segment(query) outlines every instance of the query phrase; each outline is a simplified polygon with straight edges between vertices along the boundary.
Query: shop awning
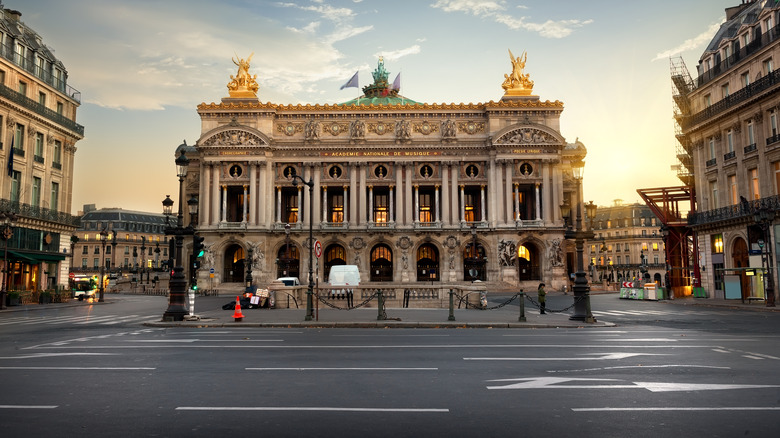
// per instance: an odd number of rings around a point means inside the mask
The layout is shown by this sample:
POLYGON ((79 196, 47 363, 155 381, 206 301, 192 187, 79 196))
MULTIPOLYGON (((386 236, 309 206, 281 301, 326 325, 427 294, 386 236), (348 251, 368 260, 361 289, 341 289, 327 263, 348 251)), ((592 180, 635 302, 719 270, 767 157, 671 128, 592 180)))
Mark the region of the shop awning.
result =
POLYGON ((28 252, 8 250, 8 259, 13 260, 24 261, 30 263, 34 263, 56 261, 60 261, 64 260, 65 256, 56 254, 32 253, 28 252))

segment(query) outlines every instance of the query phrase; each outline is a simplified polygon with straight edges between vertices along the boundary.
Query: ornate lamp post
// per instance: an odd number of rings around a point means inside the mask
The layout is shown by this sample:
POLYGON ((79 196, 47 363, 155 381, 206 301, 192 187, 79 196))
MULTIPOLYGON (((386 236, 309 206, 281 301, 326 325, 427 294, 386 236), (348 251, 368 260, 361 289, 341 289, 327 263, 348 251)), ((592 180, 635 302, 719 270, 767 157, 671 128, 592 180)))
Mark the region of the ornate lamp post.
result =
MULTIPOLYGON (((115 261, 116 255, 117 237, 117 233, 116 230, 113 230, 112 233, 111 245, 112 249, 111 266, 109 273, 113 272, 111 271, 116 271, 116 265, 115 261)), ((118 274, 117 276, 116 282, 118 285, 118 274)))
POLYGON ((469 273, 472 282, 478 279, 479 275, 479 264, 480 260, 477 248, 477 229, 476 224, 472 224, 470 228, 472 240, 471 245, 471 251, 472 267, 469 273))
POLYGON ((309 188, 309 249, 309 269, 307 295, 307 304, 305 320, 309 321, 313 319, 313 281, 313 253, 314 249, 313 234, 313 189, 314 183, 311 177, 308 182, 298 175, 292 175, 292 185, 297 188, 298 180, 309 188))
MULTIPOLYGON (((574 313, 569 319, 592 323, 596 321, 591 312, 590 299, 589 295, 590 289, 587 278, 587 274, 584 271, 583 251, 585 240, 594 238, 594 233, 589 229, 583 231, 582 218, 582 202, 578 199, 576 214, 576 230, 572 230, 570 226, 566 228, 565 239, 574 239, 577 256, 577 270, 575 277, 573 289, 575 302, 574 313)), ((581 160, 572 163, 573 176, 577 184, 577 194, 579 199, 581 192, 581 183, 583 176, 584 166, 585 162, 581 160)), ((587 210, 587 215, 591 222, 596 213, 597 206, 591 202, 585 206, 587 210)), ((561 213, 564 218, 568 218, 571 213, 571 207, 566 203, 561 206, 561 213)))
MULTIPOLYGON (((183 236, 192 235, 194 231, 191 224, 186 227, 183 226, 183 183, 187 173, 189 161, 182 146, 181 155, 175 159, 179 181, 179 201, 176 227, 167 227, 164 234, 172 236, 171 246, 172 250, 171 260, 173 264, 173 272, 169 284, 169 305, 163 316, 163 321, 182 321, 188 312, 185 306, 186 302, 187 284, 182 263, 183 236)), ((173 202, 167 195, 163 203, 164 213, 167 217, 171 214, 173 202)))
MULTIPOLYGON (((6 302, 7 290, 6 285, 8 277, 7 274, 9 266, 7 252, 8 254, 8 242, 13 236, 13 229, 10 224, 18 218, 14 212, 0 212, 0 219, 2 222, 2 228, 0 231, 0 238, 5 242, 4 247, 4 262, 2 284, 0 288, 0 309, 6 309, 6 302)), ((71 249, 71 254, 73 253, 73 249, 71 249)), ((76 243, 72 243, 73 246, 76 243)))
POLYGON ((191 270, 190 281, 191 287, 196 288, 197 282, 197 271, 200 265, 195 263, 198 257, 196 253, 196 247, 200 241, 201 243, 204 238, 199 238, 195 233, 194 225, 197 221, 198 208, 199 202, 197 198, 194 196, 187 201, 187 205, 190 218, 189 228, 192 228, 193 243, 192 250, 193 251, 190 266, 191 270))
POLYGON ((143 278, 146 271, 145 261, 146 243, 146 238, 145 236, 141 236, 142 242, 141 248, 140 267, 141 268, 140 273, 140 280, 142 284, 143 282, 143 278))
POLYGON ((247 252, 247 255, 245 263, 246 267, 246 275, 245 279, 246 283, 246 287, 245 292, 248 293, 252 293, 252 280, 253 282, 252 272, 253 249, 250 247, 247 252))
POLYGON ((775 211, 765 206, 756 209, 754 212, 754 221, 759 224, 763 233, 763 240, 766 244, 760 245, 762 256, 762 266, 763 268, 766 260, 766 270, 764 274, 765 282, 766 307, 775 307, 774 284, 773 263, 771 237, 769 230, 772 222, 775 216, 775 211))
POLYGON ((102 257, 100 273, 100 280, 99 297, 98 302, 104 302, 104 289, 105 261, 105 251, 107 240, 108 234, 105 228, 100 232, 100 237, 102 249, 102 257))

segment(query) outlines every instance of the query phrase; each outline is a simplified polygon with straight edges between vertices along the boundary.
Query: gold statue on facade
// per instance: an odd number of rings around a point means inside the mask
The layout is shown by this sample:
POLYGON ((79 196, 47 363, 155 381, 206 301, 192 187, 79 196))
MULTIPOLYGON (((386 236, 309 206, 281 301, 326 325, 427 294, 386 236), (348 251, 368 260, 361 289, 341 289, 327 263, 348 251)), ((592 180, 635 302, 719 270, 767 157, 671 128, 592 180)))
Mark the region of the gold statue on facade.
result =
POLYGON ((238 71, 236 76, 230 75, 231 80, 227 85, 229 92, 230 98, 256 98, 259 86, 256 80, 257 75, 250 75, 249 72, 250 62, 254 52, 248 58, 244 59, 238 58, 237 62, 235 58, 232 58, 233 62, 238 66, 238 71))
POLYGON ((505 91, 505 95, 514 96, 529 96, 532 91, 534 83, 530 78, 530 74, 524 73, 524 69, 527 59, 527 52, 524 51, 521 56, 515 58, 510 49, 509 52, 510 60, 512 64, 512 71, 510 75, 505 74, 505 79, 501 86, 505 91))

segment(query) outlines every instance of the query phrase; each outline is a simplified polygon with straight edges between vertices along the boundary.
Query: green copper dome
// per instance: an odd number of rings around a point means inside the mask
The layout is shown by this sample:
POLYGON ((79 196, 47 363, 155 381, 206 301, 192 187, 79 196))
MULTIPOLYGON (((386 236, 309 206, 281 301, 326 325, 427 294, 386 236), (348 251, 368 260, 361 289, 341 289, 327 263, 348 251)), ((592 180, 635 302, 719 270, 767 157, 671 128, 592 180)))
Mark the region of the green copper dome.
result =
POLYGON ((341 106, 360 105, 366 106, 373 105, 416 105, 421 104, 398 94, 401 83, 391 84, 388 83, 389 72, 385 70, 383 58, 380 56, 377 67, 372 74, 374 82, 367 86, 363 87, 364 94, 359 97, 343 103, 337 104, 341 106))

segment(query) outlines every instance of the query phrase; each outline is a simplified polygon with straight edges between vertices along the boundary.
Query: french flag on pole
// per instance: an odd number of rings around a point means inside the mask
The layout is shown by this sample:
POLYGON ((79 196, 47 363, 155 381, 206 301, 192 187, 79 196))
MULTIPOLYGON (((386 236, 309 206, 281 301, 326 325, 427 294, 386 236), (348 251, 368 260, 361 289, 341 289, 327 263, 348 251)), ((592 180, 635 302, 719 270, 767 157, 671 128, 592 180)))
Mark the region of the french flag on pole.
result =
POLYGON ((399 72, 394 80, 392 85, 392 89, 398 91, 400 90, 401 82, 401 73, 399 72))
POLYGON ((356 70, 356 72, 345 84, 340 87, 340 90, 342 90, 349 87, 359 88, 358 79, 358 73, 356 70))

